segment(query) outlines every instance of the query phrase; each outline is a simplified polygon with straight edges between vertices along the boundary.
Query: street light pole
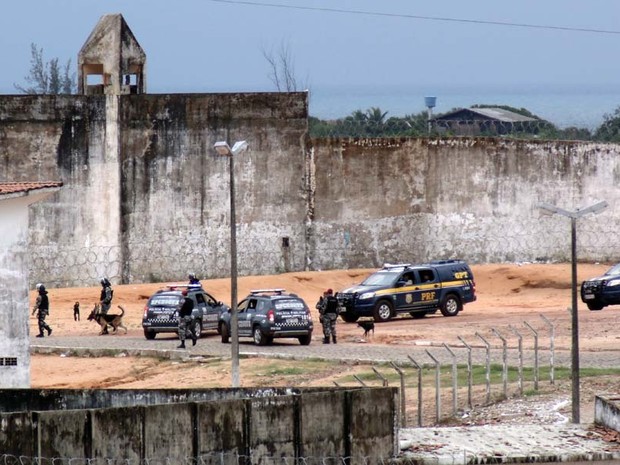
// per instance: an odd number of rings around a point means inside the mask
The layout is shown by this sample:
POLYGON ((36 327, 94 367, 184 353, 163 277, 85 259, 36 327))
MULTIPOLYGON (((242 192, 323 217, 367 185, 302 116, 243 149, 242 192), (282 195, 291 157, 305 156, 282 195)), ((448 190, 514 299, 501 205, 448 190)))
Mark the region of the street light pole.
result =
POLYGON ((572 212, 557 207, 552 205, 543 203, 537 206, 547 214, 556 214, 570 218, 571 222, 571 280, 572 284, 571 305, 571 368, 572 390, 572 422, 578 424, 580 421, 580 383, 579 341, 578 318, 577 277, 577 249, 576 220, 590 213, 595 214, 600 212, 608 206, 605 200, 584 209, 578 209, 572 212))
POLYGON ((229 174, 230 196, 230 236, 231 272, 231 357, 232 361, 231 372, 231 381, 232 387, 240 387, 239 355, 238 319, 237 302, 237 280, 238 276, 237 265, 236 221, 234 169, 234 156, 246 149, 248 145, 246 141, 237 141, 231 149, 226 141, 220 141, 213 144, 218 154, 229 157, 229 174))

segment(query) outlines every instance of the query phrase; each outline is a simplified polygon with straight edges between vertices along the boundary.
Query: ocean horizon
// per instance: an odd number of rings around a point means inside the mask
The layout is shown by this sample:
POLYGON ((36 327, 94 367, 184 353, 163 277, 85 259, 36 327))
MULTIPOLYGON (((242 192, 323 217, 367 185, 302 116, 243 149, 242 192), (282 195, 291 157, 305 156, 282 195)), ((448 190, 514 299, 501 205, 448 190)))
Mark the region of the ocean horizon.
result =
POLYGON ((365 111, 373 107, 378 107, 390 117, 400 117, 426 111, 424 98, 428 96, 436 96, 436 107, 432 110, 435 115, 448 112, 457 108, 468 108, 475 104, 498 105, 507 105, 517 108, 524 108, 537 116, 550 122, 560 128, 576 127, 594 130, 602 124, 606 115, 611 115, 620 105, 620 86, 615 87, 611 85, 592 87, 584 85, 559 87, 547 85, 535 86, 512 86, 508 87, 477 85, 467 86, 429 86, 399 85, 377 86, 362 85, 354 86, 344 86, 316 85, 309 88, 309 114, 314 117, 330 120, 346 117, 357 110, 365 111))

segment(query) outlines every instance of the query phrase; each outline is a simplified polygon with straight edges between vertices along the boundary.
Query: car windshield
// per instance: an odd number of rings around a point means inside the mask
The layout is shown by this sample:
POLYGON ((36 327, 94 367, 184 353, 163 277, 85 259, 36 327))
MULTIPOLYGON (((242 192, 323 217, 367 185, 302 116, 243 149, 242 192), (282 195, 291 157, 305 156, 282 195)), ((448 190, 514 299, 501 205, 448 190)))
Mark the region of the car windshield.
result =
POLYGON ((616 264, 605 273, 606 275, 615 276, 620 275, 620 264, 616 264))
POLYGON ((397 271, 379 271, 371 275, 362 282, 361 285, 368 286, 385 286, 392 285, 396 280, 400 274, 402 270, 397 271))

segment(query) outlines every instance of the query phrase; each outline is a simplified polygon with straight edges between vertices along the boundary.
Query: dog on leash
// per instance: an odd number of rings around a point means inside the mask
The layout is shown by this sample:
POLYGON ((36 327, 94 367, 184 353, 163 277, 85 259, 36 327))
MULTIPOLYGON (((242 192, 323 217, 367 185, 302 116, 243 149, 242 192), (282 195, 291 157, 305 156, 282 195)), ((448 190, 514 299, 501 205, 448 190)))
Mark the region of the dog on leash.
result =
POLYGON ((109 334, 108 330, 108 326, 113 327, 113 332, 116 332, 118 328, 123 328, 127 334, 127 328, 123 325, 122 318, 125 312, 123 308, 119 304, 118 308, 120 308, 121 312, 120 314, 102 314, 100 310, 100 305, 96 303, 93 309, 87 319, 87 320, 96 322, 100 325, 101 329, 99 335, 109 334))
POLYGON ((359 326, 364 329, 364 336, 362 337, 368 337, 370 333, 371 332, 372 332, 374 337, 374 330, 375 326, 374 321, 358 321, 358 326, 359 326))

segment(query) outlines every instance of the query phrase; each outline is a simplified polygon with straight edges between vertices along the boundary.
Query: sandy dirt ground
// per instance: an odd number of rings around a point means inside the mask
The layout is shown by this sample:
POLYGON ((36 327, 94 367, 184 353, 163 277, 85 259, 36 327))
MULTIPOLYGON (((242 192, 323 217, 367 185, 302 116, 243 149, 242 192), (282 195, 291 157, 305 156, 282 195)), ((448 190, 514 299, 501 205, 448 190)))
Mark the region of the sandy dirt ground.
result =
MULTIPOLYGON (((432 342, 455 342, 465 329, 490 334, 492 327, 505 334, 510 334, 510 326, 524 328, 523 322, 527 321, 537 328, 544 328, 543 315, 556 326, 556 348, 569 348, 571 343, 571 269, 569 264, 502 264, 472 266, 476 285, 477 301, 466 305, 463 312, 450 319, 438 314, 419 319, 403 317, 376 326, 375 334, 367 343, 383 345, 432 342)), ((114 371, 110 374, 110 359, 95 359, 63 358, 56 356, 33 355, 31 375, 33 388, 115 388, 226 387, 230 385, 229 361, 215 361, 207 363, 188 364, 145 358, 126 357, 113 359, 114 371)), ((141 316, 148 297, 159 288, 160 284, 114 286, 114 305, 122 305, 126 312, 124 321, 129 330, 127 335, 98 336, 99 326, 86 319, 99 295, 100 287, 84 288, 50 289, 51 314, 48 320, 53 329, 53 337, 73 336, 77 335, 97 337, 142 337, 141 316), (81 321, 73 320, 73 303, 80 301, 81 321)), ((252 288, 282 288, 301 295, 312 310, 318 327, 318 315, 313 305, 325 289, 332 288, 336 291, 363 280, 372 270, 299 272, 270 276, 244 277, 239 279, 239 297, 245 296, 252 288)), ((344 367, 325 366, 314 370, 307 376, 294 370, 295 362, 277 362, 267 359, 241 359, 244 386, 270 385, 275 386, 295 384, 301 386, 333 385, 333 381, 361 369, 351 365, 344 367), (291 366, 287 376, 286 366, 291 366)), ((606 307, 603 311, 592 312, 579 300, 579 319, 580 347, 581 351, 614 350, 620 347, 620 307, 606 307)), ((218 299, 230 304, 230 279, 202 280, 204 288, 218 299)), ((338 322, 339 338, 343 345, 359 342, 362 331, 357 325, 338 322)), ((579 264, 578 269, 578 282, 601 274, 609 268, 609 264, 579 264)), ((618 384, 617 378, 584 381, 585 396, 618 384)), ((555 397, 570 393, 570 381, 556 387, 555 397)), ((30 335, 38 333, 35 317, 30 317, 30 335)), ((312 344, 320 344, 321 335, 318 329, 314 334, 312 344)), ((32 292, 30 298, 33 304, 36 294, 32 292)))

